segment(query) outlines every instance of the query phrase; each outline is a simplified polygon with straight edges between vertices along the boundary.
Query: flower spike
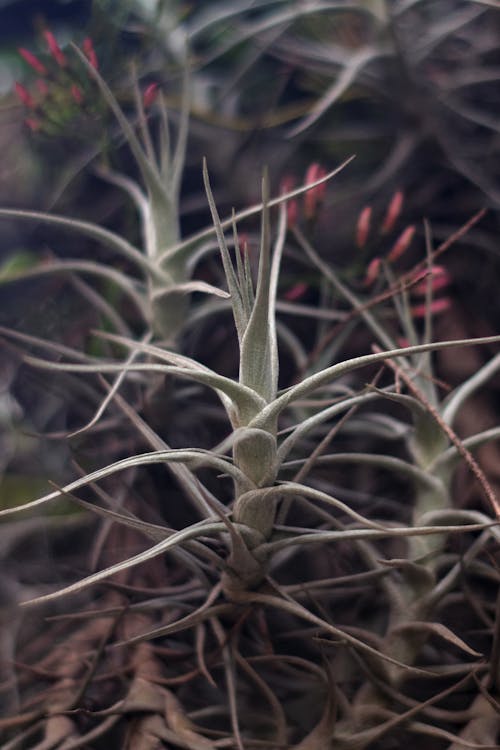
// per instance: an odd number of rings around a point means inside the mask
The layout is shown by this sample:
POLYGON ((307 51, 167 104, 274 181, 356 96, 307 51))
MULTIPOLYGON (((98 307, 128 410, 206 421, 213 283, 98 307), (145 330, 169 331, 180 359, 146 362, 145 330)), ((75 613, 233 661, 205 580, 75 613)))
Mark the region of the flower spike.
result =
POLYGON ((356 243, 358 248, 361 249, 365 246, 370 232, 372 210, 371 206, 366 206, 361 212, 358 219, 356 231, 356 243))
POLYGON ((381 257, 376 257, 372 259, 367 268, 366 274, 363 283, 365 287, 371 286, 379 276, 381 268, 381 257))
POLYGON ((410 225, 401 233, 391 249, 387 257, 388 262, 394 262, 400 258, 408 248, 411 243, 416 230, 415 225, 410 225))
POLYGON ((401 212, 404 200, 404 193, 399 189, 393 196, 387 209, 387 211, 380 232, 384 235, 389 233, 393 228, 401 212))
MULTIPOLYGON (((324 198, 326 190, 326 183, 323 183, 310 189, 304 196, 304 212, 307 220, 312 220, 317 216, 318 210, 324 198)), ((319 163, 312 163, 309 167, 306 173, 305 180, 306 185, 314 182, 326 175, 326 171, 319 163)))
POLYGON ((159 91, 159 84, 156 82, 152 82, 154 83, 149 84, 145 90, 143 96, 143 107, 146 112, 153 104, 157 98, 159 91))
POLYGON ((30 109, 35 109, 36 105, 34 100, 32 96, 26 88, 20 83, 16 82, 15 85, 15 90, 17 95, 19 99, 24 105, 30 109))
POLYGON ((91 38, 87 37, 83 41, 82 45, 83 51, 89 62, 94 69, 98 70, 98 59, 91 38))
POLYGON ((37 57, 25 48, 17 48, 20 55, 38 74, 43 76, 47 75, 47 70, 45 66, 39 61, 37 57))
POLYGON ((72 84, 71 89, 71 95, 76 104, 80 105, 83 101, 83 94, 81 88, 75 84, 72 84))
POLYGON ((50 30, 45 30, 43 34, 48 46, 51 56, 56 60, 57 64, 61 67, 65 67, 67 63, 66 57, 59 46, 53 34, 50 30))
MULTIPOLYGON (((289 228, 296 226, 298 219, 298 204, 297 199, 292 199, 287 202, 287 224, 289 228)), ((291 192, 294 188, 296 184, 296 181, 293 175, 285 175, 280 184, 280 193, 286 193, 291 192)))

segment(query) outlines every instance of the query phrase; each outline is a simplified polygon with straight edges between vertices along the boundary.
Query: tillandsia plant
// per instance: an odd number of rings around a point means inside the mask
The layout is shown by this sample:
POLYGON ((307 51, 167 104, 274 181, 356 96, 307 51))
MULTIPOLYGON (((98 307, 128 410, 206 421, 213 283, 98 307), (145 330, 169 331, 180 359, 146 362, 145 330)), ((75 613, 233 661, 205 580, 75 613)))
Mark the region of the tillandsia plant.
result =
MULTIPOLYGON (((3 281, 43 274, 71 273, 77 289, 99 311, 99 328, 83 350, 19 332, 3 331, 9 340, 23 341, 52 360, 23 355, 24 367, 46 372, 53 383, 81 383, 80 392, 97 408, 79 439, 95 444, 96 455, 64 467, 73 479, 30 502, 0 511, 11 561, 28 553, 26 540, 47 540, 58 569, 54 575, 40 566, 24 586, 6 587, 2 616, 10 625, 1 638, 0 698, 11 708, 0 720, 3 748, 64 749, 83 747, 157 748, 386 749, 405 743, 425 748, 498 748, 498 502, 474 452, 500 436, 497 426, 460 440, 456 423, 461 411, 500 366, 498 354, 448 394, 432 368, 431 353, 479 343, 493 346, 500 337, 434 342, 432 317, 450 310, 449 275, 436 261, 473 220, 434 251, 427 236, 427 260, 401 274, 397 269, 418 233, 413 223, 392 240, 404 197, 397 191, 375 236, 372 208, 364 208, 357 223, 354 264, 342 275, 319 255, 310 239, 331 175, 315 162, 306 170, 305 185, 273 199, 264 175, 261 203, 221 222, 205 164, 203 176, 214 226, 181 239, 178 201, 187 133, 188 87, 172 158, 166 109, 159 88, 135 89, 136 115, 125 111, 99 74, 97 60, 49 42, 54 63, 80 64, 112 111, 135 160, 140 182, 101 166, 101 175, 126 192, 141 216, 142 246, 97 224, 49 214, 4 210, 4 218, 45 222, 100 242, 117 253, 119 267, 98 260, 52 260, 17 276, 4 267, 3 281), (183 333, 213 328, 237 350, 237 377, 227 361, 219 367, 183 333), (470 471, 486 503, 467 505, 457 485, 457 465, 470 471), (216 246, 222 262, 209 281, 193 281, 195 262, 216 246), (259 258, 243 243, 242 220, 261 214, 259 258), (220 297, 219 302, 189 306, 189 293, 202 291, 220 297), (313 345, 295 320, 307 311, 317 338, 313 345), (290 266, 305 265, 309 290, 301 274, 290 289, 290 266), (132 300, 139 314, 131 321, 123 300, 132 300), (305 291, 318 302, 314 308, 299 303, 305 291), (88 276, 106 282, 94 290, 82 280, 88 276), (159 140, 155 140, 153 113, 159 114, 159 140), (234 331, 220 316, 231 309, 234 331), (109 291, 108 281, 123 292, 119 299, 109 291), (277 206, 277 229, 273 232, 270 215, 277 206), (370 263, 366 251, 376 245, 377 257, 370 263), (288 278, 280 282, 282 258, 288 278), (304 193, 302 216, 297 200, 304 193), (184 421, 191 430, 175 430, 184 421)), ((319 12, 345 10, 344 35, 352 33, 351 8, 387 27, 386 4, 311 3, 276 15, 277 24, 319 12)), ((208 9, 199 32, 221 20, 208 9)), ((285 4, 262 5, 266 17, 285 4)))
POLYGON ((498 357, 440 404, 428 357, 433 350, 498 342, 500 337, 434 342, 430 338, 432 274, 428 286, 426 339, 420 344, 405 299, 405 283, 388 277, 392 290, 381 299, 395 299, 408 342, 398 347, 372 308, 380 299, 362 303, 318 256, 297 227, 287 234, 286 199, 281 198, 276 236, 271 235, 268 178, 263 177, 261 235, 257 279, 254 285, 248 254, 240 249, 237 220, 233 220, 233 257, 216 207, 205 165, 204 178, 231 304, 239 354, 239 377, 232 378, 163 345, 103 331, 99 335, 125 354, 125 359, 98 358, 64 362, 25 357, 27 363, 48 371, 128 378, 164 375, 206 386, 220 398, 230 432, 211 450, 190 447, 170 449, 114 387, 112 399, 154 450, 126 457, 90 472, 19 508, 3 510, 2 518, 67 499, 131 533, 145 535, 155 544, 83 578, 19 604, 21 610, 53 606, 72 594, 85 605, 90 587, 104 587, 103 605, 56 617, 56 623, 69 623, 88 651, 83 661, 60 666, 48 659, 39 667, 57 683, 46 699, 32 695, 30 705, 2 724, 17 731, 4 747, 100 747, 108 736, 125 747, 244 748, 254 747, 315 749, 383 747, 397 738, 431 735, 459 747, 495 747, 498 726, 486 693, 495 694, 496 660, 488 672, 476 649, 434 614, 464 574, 486 575, 484 557, 498 541, 498 505, 468 449, 499 434, 496 429, 461 443, 453 430, 453 419, 464 400, 498 368, 498 357), (280 265, 285 245, 294 238, 328 281, 363 317, 379 349, 317 368, 280 391, 276 310, 280 265), (167 523, 180 496, 168 484, 157 497, 158 522, 142 519, 142 503, 117 505, 101 484, 109 477, 153 464, 169 465, 198 517, 177 531, 167 523), (390 517, 346 490, 346 501, 322 473, 325 463, 380 467, 407 480, 403 492, 413 507, 413 518, 399 508, 390 517), (457 458, 465 456, 492 503, 485 512, 455 509, 451 496, 451 479, 457 458), (371 431, 401 443, 407 458, 364 452, 320 455, 350 427, 360 436, 371 431), (356 385, 351 377, 358 369, 385 364, 396 372, 395 383, 356 385), (471 723, 486 711, 489 734, 479 741, 460 737, 453 727, 471 723), (476 684, 477 709, 450 709, 445 698, 476 684), (414 425, 374 410, 387 401, 409 409, 414 425), (100 683, 111 691, 104 707, 83 710, 82 695, 98 695, 100 683), (447 546, 457 537, 470 541, 466 554, 450 553, 447 546), (357 567, 356 573, 333 574, 346 554, 357 567), (315 571, 319 554, 329 575, 307 578, 296 571, 315 571), (304 692, 325 703, 324 713, 304 706, 304 692), (364 612, 355 606, 361 590, 367 599, 364 612), (101 502, 81 496, 90 487, 101 502), (127 730, 121 718, 134 720, 127 730), (428 645, 437 639, 439 650, 428 645))
MULTIPOLYGON (((186 50, 183 56, 183 94, 175 149, 171 147, 170 127, 167 107, 159 85, 153 81, 141 92, 135 76, 132 85, 136 112, 133 123, 129 120, 109 87, 100 74, 97 57, 90 38, 85 40, 82 51, 75 47, 64 53, 58 46, 51 32, 46 32, 50 41, 50 49, 60 68, 64 62, 65 82, 68 87, 68 58, 75 69, 77 62, 87 78, 94 82, 103 100, 116 119, 122 136, 129 147, 142 183, 103 164, 96 168, 97 175, 123 191, 138 213, 142 243, 138 247, 124 237, 97 224, 51 213, 0 208, 0 218, 44 223, 66 232, 95 240, 130 266, 130 272, 124 272, 106 263, 81 258, 42 262, 27 270, 18 268, 19 264, 7 262, 1 276, 3 282, 50 274, 74 272, 116 286, 124 297, 127 306, 132 303, 144 330, 151 330, 151 335, 173 344, 187 321, 189 295, 196 292, 227 298, 227 293, 205 281, 192 279, 196 264, 206 252, 215 249, 213 227, 182 240, 180 230, 179 194, 183 172, 187 140, 190 101, 189 62, 186 50), (159 120, 157 144, 150 126, 152 114, 156 114, 154 121, 159 120)), ((46 112, 46 94, 33 94, 17 83, 16 92, 25 106, 38 118, 39 130, 49 118, 46 112)), ((112 328, 121 333, 129 330, 126 319, 109 306, 104 295, 94 290, 93 301, 101 310, 112 328)), ((20 53, 39 74, 48 75, 46 66, 27 50, 21 48, 20 53)), ((328 175, 324 170, 306 181, 311 188, 321 185, 335 174, 335 170, 328 175)), ((257 205, 236 214, 237 220, 259 214, 261 206, 257 205)), ((307 190, 307 186, 290 191, 290 196, 299 195, 307 190)), ((272 201, 272 206, 279 202, 280 198, 272 201)), ((231 226, 231 218, 224 225, 231 226)))
MULTIPOLYGON (((218 292, 207 284, 190 281, 185 249, 175 250, 180 241, 178 199, 187 139, 189 100, 187 75, 184 84, 184 98, 176 146, 171 155, 168 116, 164 100, 156 85, 150 84, 142 94, 136 81, 133 85, 140 135, 131 124, 108 86, 98 72, 98 61, 90 40, 84 40, 83 51, 75 47, 70 51, 74 68, 76 59, 88 78, 96 85, 103 99, 115 117, 128 144, 143 182, 142 185, 127 176, 103 167, 98 171, 101 176, 124 191, 139 214, 143 246, 138 248, 124 238, 96 224, 56 215, 37 212, 2 210, 0 217, 44 222, 70 232, 93 238, 130 263, 142 274, 142 278, 134 278, 102 263, 76 260, 54 263, 49 267, 34 269, 31 273, 50 273, 61 271, 85 273, 117 285, 135 306, 146 325, 154 328, 157 336, 175 337, 186 313, 185 298, 192 290, 218 292), (145 110, 151 110, 153 103, 160 108, 160 120, 158 148, 154 145, 145 110), (164 253, 172 247, 174 252, 164 253)), ((17 85, 17 91, 26 106, 34 110, 41 130, 48 118, 46 102, 50 89, 37 99, 22 86, 17 85)), ((64 64, 66 78, 68 56, 61 51, 51 33, 51 50, 60 67, 64 64)), ((21 53, 33 66, 45 68, 35 56, 22 48, 21 53)), ((74 82, 70 87, 73 95, 76 86, 74 82)), ((116 324, 116 311, 111 320, 116 324)), ((84 105, 82 95, 78 106, 84 105)), ((123 321, 119 327, 124 330, 123 321)))

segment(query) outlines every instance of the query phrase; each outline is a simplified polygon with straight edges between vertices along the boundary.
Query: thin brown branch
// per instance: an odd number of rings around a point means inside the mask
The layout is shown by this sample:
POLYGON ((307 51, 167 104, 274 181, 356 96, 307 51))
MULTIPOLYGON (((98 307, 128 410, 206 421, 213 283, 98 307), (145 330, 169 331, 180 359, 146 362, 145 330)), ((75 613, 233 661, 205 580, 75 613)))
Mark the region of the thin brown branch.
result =
MULTIPOLYGON (((423 393, 403 369, 392 360, 388 359, 384 361, 406 385, 408 389, 415 397, 426 409, 436 422, 457 450, 459 454, 464 460, 479 483, 488 501, 491 506, 496 518, 500 520, 500 505, 493 490, 480 466, 455 432, 443 419, 436 408, 431 404, 423 393)), ((377 352, 383 351, 378 346, 374 345, 373 350, 377 352)))

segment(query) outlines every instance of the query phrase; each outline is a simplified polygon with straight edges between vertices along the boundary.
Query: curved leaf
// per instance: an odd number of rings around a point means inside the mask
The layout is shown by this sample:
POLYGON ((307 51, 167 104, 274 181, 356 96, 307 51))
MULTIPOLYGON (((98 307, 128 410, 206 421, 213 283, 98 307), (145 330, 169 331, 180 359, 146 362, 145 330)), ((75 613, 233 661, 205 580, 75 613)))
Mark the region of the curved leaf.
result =
POLYGON ((249 426, 266 429, 267 425, 272 423, 290 403, 311 393, 320 387, 327 384, 348 372, 389 359, 415 354, 455 347, 494 343, 500 341, 500 336, 493 336, 450 341, 438 342, 401 348, 364 355, 343 361, 308 377, 296 385, 290 388, 266 407, 262 411, 252 422, 249 426))
MULTIPOLYGON (((140 372, 159 372, 188 379, 209 386, 214 390, 226 395, 235 407, 237 418, 249 419, 253 415, 260 412, 263 406, 263 400, 251 389, 230 379, 210 371, 179 367, 174 365, 150 364, 129 364, 96 362, 95 364, 76 364, 51 362, 27 355, 23 360, 28 364, 41 369, 68 372, 95 373, 121 373, 125 368, 127 373, 140 372)), ((235 415, 233 410, 227 412, 232 422, 235 415)), ((227 410, 227 401, 223 402, 227 410)))
POLYGON ((117 252, 131 261, 150 274, 154 272, 162 274, 154 268, 141 251, 117 234, 90 222, 66 217, 55 214, 34 211, 11 209, 0 209, 0 218, 11 219, 18 219, 43 223, 55 226, 90 237, 100 242, 105 246, 117 252))
POLYGON ((156 451, 144 454, 140 454, 120 460, 90 473, 70 483, 59 490, 50 493, 42 497, 15 508, 8 508, 0 511, 0 517, 8 516, 18 512, 30 510, 43 505, 63 495, 121 471, 133 467, 172 461, 175 462, 192 463, 196 466, 207 465, 222 473, 230 475, 248 489, 252 488, 245 476, 234 466, 224 458, 214 456, 210 452, 199 449, 186 450, 182 449, 174 449, 163 451, 156 451))
POLYGON ((204 521, 175 533, 167 539, 140 553, 80 580, 60 590, 20 603, 21 608, 37 605, 58 599, 69 594, 79 592, 98 582, 115 574, 131 568, 141 563, 154 558, 166 552, 177 545, 203 535, 220 533, 225 530, 225 525, 220 522, 213 522, 204 521))

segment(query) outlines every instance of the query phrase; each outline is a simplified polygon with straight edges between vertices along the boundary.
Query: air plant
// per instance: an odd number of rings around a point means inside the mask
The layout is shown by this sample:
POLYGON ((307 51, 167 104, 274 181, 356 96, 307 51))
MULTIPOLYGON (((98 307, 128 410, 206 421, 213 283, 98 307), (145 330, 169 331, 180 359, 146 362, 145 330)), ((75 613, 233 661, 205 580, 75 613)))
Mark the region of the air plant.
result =
MULTIPOLYGON (((76 54, 118 122, 138 168, 142 184, 107 168, 99 173, 128 196, 140 216, 142 247, 99 225, 52 214, 2 209, 0 217, 42 222, 100 241, 133 271, 90 260, 56 260, 20 273, 5 273, 3 281, 64 272, 110 281, 137 307, 139 325, 131 326, 103 290, 94 295, 103 322, 92 338, 102 346, 83 350, 5 330, 6 338, 31 345, 45 357, 23 354, 25 367, 97 383, 105 394, 86 430, 89 436, 115 435, 127 423, 142 449, 121 450, 90 468, 70 467, 76 478, 24 504, 0 510, 0 517, 9 531, 17 514, 41 514, 64 501, 80 511, 61 526, 65 534, 85 534, 89 517, 101 519, 89 561, 80 560, 78 572, 61 568, 59 583, 38 584, 8 604, 19 623, 39 611, 51 617, 40 634, 18 649, 20 703, 0 724, 6 750, 116 746, 145 749, 169 746, 205 750, 221 747, 311 750, 381 748, 430 736, 450 747, 496 747, 498 739, 498 633, 481 641, 447 614, 471 580, 484 587, 473 599, 477 620, 493 631, 491 581, 497 582, 498 501, 473 453, 500 435, 497 426, 461 440, 454 424, 465 402, 499 370, 499 354, 445 397, 432 366, 431 352, 500 341, 500 336, 434 342, 432 316, 445 312, 433 295, 442 290, 450 308, 449 275, 436 262, 455 237, 433 251, 427 232, 427 260, 403 273, 396 270, 418 233, 413 223, 392 239, 402 207, 402 192, 396 192, 379 227, 375 261, 363 256, 374 236, 375 213, 370 205, 360 214, 353 244, 363 259, 361 277, 349 283, 316 251, 307 234, 317 216, 327 181, 347 163, 329 173, 313 163, 302 186, 283 185, 282 195, 271 199, 267 173, 262 179, 262 201, 221 221, 205 163, 203 175, 213 225, 183 240, 179 230, 179 193, 187 135, 188 85, 174 155, 170 154, 167 112, 159 86, 135 87, 137 130, 118 103, 86 50, 76 54), (215 312, 212 303, 189 306, 191 292, 203 292, 222 300, 216 310, 231 311, 239 373, 220 371, 184 350, 182 333, 204 323, 215 312), (176 397, 169 399, 165 426, 153 428, 141 403, 162 377, 174 394, 184 388, 192 400, 190 420, 214 436, 208 448, 193 442, 173 449, 164 436, 187 411, 179 415, 176 397), (315 312, 319 336, 312 352, 280 313, 300 312, 304 279, 283 290, 279 273, 286 253, 305 263, 320 300, 315 312), (470 469, 487 503, 482 509, 457 507, 454 479, 460 461, 470 469), (193 280, 196 261, 214 248, 219 251, 222 284, 193 280), (257 270, 239 233, 242 221, 261 215, 257 270), (364 473, 378 471, 394 484, 402 499, 381 495, 373 483, 357 481, 364 473), (365 332, 363 353, 345 354, 361 321, 365 332), (296 367, 295 381, 280 370, 280 350, 286 349, 296 367), (147 115, 158 108, 160 141, 156 145, 147 115), (152 466, 169 471, 168 479, 147 470, 152 466), (304 216, 299 216, 297 198, 303 194, 304 216), (273 232, 271 218, 276 207, 277 229, 273 232), (492 650, 486 662, 478 648, 492 650), (126 384, 139 396, 130 401, 126 384), (342 310, 329 310, 332 298, 342 310), (102 419, 108 406, 114 419, 102 419), (48 637, 57 645, 47 653, 48 637)), ((367 13, 386 24, 383 2, 367 13)), ((6 695, 16 680, 9 672, 0 687, 6 695)), ((296 18, 298 10, 286 8, 280 22, 296 18)))
MULTIPOLYGON (((463 399, 495 370, 498 358, 450 397, 440 418, 429 379, 429 353, 435 349, 498 342, 499 337, 460 341, 413 343, 397 348, 371 312, 363 313, 369 326, 384 349, 343 360, 312 373, 280 392, 278 385, 278 356, 275 312, 280 264, 287 234, 285 201, 281 201, 278 229, 272 253, 268 180, 263 180, 261 242, 255 290, 247 255, 242 255, 235 221, 233 262, 204 167, 205 183, 230 297, 239 350, 239 377, 234 380, 164 346, 104 332, 99 335, 127 353, 123 361, 54 362, 26 356, 26 363, 55 372, 113 374, 125 378, 159 372, 208 387, 217 394, 227 415, 229 433, 222 443, 209 450, 190 448, 169 449, 134 410, 113 393, 116 402, 155 450, 130 456, 91 472, 19 508, 2 510, 1 516, 43 507, 63 496, 115 523, 153 539, 153 546, 58 589, 21 603, 21 607, 48 606, 71 594, 78 595, 113 576, 130 576, 137 566, 175 551, 192 572, 202 601, 183 616, 175 616, 177 593, 152 595, 132 606, 130 618, 120 605, 90 612, 99 618, 124 618, 123 636, 113 648, 140 648, 150 662, 148 669, 137 672, 124 697, 110 709, 110 716, 137 712, 140 706, 155 717, 153 734, 186 747, 216 747, 214 737, 225 737, 240 748, 263 738, 272 747, 292 746, 298 731, 278 696, 283 691, 258 673, 258 660, 266 656, 285 667, 288 657, 273 649, 271 658, 266 642, 278 643, 293 622, 313 627, 314 638, 319 635, 327 664, 342 658, 367 665, 373 686, 384 683, 399 695, 407 677, 436 677, 440 672, 417 664, 425 633, 436 635, 468 655, 479 656, 463 639, 432 618, 432 600, 451 590, 458 573, 439 576, 439 558, 448 537, 475 534, 474 549, 478 555, 489 537, 497 538, 497 504, 488 512, 454 510, 449 494, 450 478, 458 456, 471 456, 449 426, 463 399), (314 558, 315 550, 337 544, 352 545, 383 590, 389 614, 382 630, 338 624, 315 598, 303 603, 302 586, 320 592, 327 582, 280 582, 285 559, 288 567, 302 549, 314 558), (385 521, 304 480, 313 465, 331 461, 380 466, 409 478, 416 490, 412 523, 385 521), (174 474, 201 518, 178 530, 139 519, 135 512, 113 509, 98 486, 106 477, 152 464, 175 466, 174 474), (162 670, 147 643, 171 643, 196 632, 196 674, 221 689, 211 670, 224 670, 229 723, 203 726, 203 719, 194 724, 185 718, 181 696, 154 685, 162 670), (390 422, 393 432, 408 443, 411 461, 375 454, 319 455, 332 438, 319 440, 321 447, 311 461, 295 457, 326 424, 339 433, 353 411, 369 408, 362 422, 371 418, 373 405, 388 398, 409 407, 415 421, 412 431, 405 422, 390 422), (329 402, 280 435, 279 424, 282 414, 358 369, 390 362, 410 392, 405 395, 395 386, 332 390, 329 402), (253 718, 238 711, 238 697, 251 686, 274 709, 268 726, 253 730, 253 718), (379 540, 399 540, 406 550, 404 560, 382 563, 376 550, 379 540), (285 523, 291 506, 305 507, 312 518, 306 526, 285 523), (80 494, 85 487, 94 487, 106 504, 85 501, 80 494), (208 486, 196 474, 205 466, 221 478, 208 486), (295 480, 286 477, 295 465, 301 468, 295 480), (161 719, 158 705, 171 706, 161 719), (286 623, 284 632, 278 630, 280 618, 286 623)), ((314 690, 327 693, 325 715, 294 748, 365 747, 400 726, 424 735, 429 725, 410 718, 433 699, 394 715, 380 695, 359 687, 350 700, 329 667, 309 655, 301 658, 299 667, 324 675, 314 690), (363 720, 367 705, 379 706, 368 726, 363 720), (339 691, 344 697, 336 712, 332 702, 339 691)), ((70 721, 76 744, 105 733, 117 724, 106 720, 79 736, 76 723, 70 721)), ((71 705, 59 701, 50 715, 58 726, 71 705)), ((497 430, 468 441, 472 445, 497 436, 497 430)), ((302 650, 317 651, 304 632, 302 650)), ((481 666, 474 661, 465 668, 469 674, 481 666)), ((338 287, 333 271, 326 276, 338 287)), ((314 250, 304 246, 314 262, 314 250)), ((411 324, 406 332, 415 338, 411 324)))

